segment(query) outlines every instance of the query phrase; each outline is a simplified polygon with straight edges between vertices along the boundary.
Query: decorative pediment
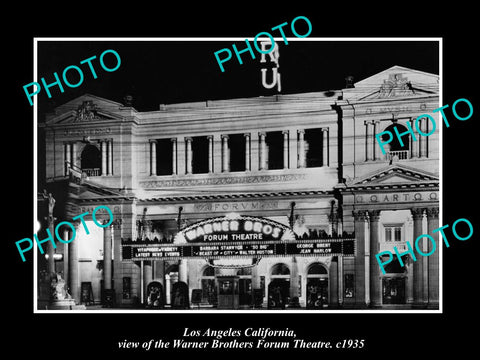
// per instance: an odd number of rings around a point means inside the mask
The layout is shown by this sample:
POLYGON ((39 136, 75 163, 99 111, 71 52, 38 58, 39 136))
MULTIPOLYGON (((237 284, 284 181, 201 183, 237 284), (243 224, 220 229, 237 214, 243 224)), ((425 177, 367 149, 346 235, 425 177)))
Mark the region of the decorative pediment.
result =
POLYGON ((346 89, 344 93, 344 98, 350 99, 354 99, 358 101, 381 99, 387 99, 405 97, 430 95, 439 93, 439 79, 438 75, 428 73, 399 66, 394 66, 386 70, 358 82, 354 84, 354 88, 346 89))
POLYGON ((402 165, 395 164, 368 174, 358 178, 353 179, 351 182, 346 184, 348 188, 355 187, 368 187, 385 186, 422 185, 434 185, 439 183, 439 178, 431 173, 402 165))
POLYGON ((56 108, 55 113, 47 115, 46 123, 51 125, 58 124, 85 123, 98 121, 121 120, 124 118, 120 113, 120 108, 124 105, 108 100, 88 94, 86 94, 56 108))

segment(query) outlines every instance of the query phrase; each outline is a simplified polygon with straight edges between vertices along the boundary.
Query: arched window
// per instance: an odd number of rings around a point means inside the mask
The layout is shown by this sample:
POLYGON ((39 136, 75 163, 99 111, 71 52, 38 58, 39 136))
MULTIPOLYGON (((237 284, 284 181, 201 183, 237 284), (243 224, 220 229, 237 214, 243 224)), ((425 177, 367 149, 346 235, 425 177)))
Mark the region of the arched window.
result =
POLYGON ((280 263, 273 266, 271 272, 271 276, 276 276, 289 275, 290 273, 288 266, 282 263, 280 263))
POLYGON ((101 152, 96 146, 91 144, 87 144, 83 150, 81 154, 81 165, 82 171, 86 173, 88 177, 89 176, 98 176, 102 175, 101 172, 101 152))
MULTIPOLYGON (((396 128, 399 134, 404 133, 408 131, 407 127, 399 123, 395 123, 388 126, 384 131, 388 131, 392 134, 392 138, 391 142, 387 144, 389 146, 389 150, 387 153, 391 160, 394 156, 397 156, 399 160, 408 159, 409 157, 411 135, 409 134, 401 137, 402 144, 399 140, 394 129, 396 128)), ((389 137, 386 133, 382 137, 382 141, 388 141, 389 137)))
POLYGON ((312 263, 308 269, 307 274, 307 308, 313 308, 320 309, 328 305, 328 272, 326 268, 323 264, 319 263, 312 263))

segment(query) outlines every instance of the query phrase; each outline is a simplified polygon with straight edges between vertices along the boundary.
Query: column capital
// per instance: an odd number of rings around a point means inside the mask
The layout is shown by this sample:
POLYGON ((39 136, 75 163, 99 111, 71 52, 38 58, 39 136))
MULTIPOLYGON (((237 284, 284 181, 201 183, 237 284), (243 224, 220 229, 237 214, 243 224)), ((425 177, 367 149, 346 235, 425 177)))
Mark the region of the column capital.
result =
MULTIPOLYGON (((102 220, 100 220, 100 222, 102 225, 106 225, 109 221, 110 223, 110 220, 104 219, 102 220)), ((113 227, 114 223, 112 222, 113 223, 108 226, 104 227, 104 230, 111 229, 113 227)))
POLYGON ((321 128, 321 130, 323 133, 328 132, 329 132, 329 128, 327 127, 323 127, 325 128, 321 128))
POLYGON ((437 207, 429 207, 431 208, 426 208, 427 219, 438 219, 439 215, 439 208, 437 207))
POLYGON ((289 130, 282 130, 282 134, 284 135, 287 134, 288 135, 289 134, 289 130))
POLYGON ((213 135, 207 135, 206 138, 207 136, 207 140, 210 140, 208 141, 213 140, 213 135))
POLYGON ((120 229, 122 224, 122 219, 115 219, 112 223, 112 225, 114 228, 115 229, 120 229))
POLYGON ((410 209, 412 216, 414 220, 421 220, 423 217, 423 209, 421 208, 414 208, 410 209))
POLYGON ((222 134, 221 137, 221 139, 229 139, 229 135, 227 134, 222 134))
POLYGON ((303 129, 297 129, 297 133, 302 134, 306 133, 305 132, 305 130, 303 129))
POLYGON ((266 136, 266 132, 260 132, 257 134, 261 137, 265 137, 266 136))
POLYGON ((373 120, 365 120, 364 123, 364 125, 368 125, 367 126, 371 124, 373 124, 373 120))
POLYGON ((192 142, 193 141, 192 137, 186 137, 183 139, 187 142, 192 142))
POLYGON ((177 138, 171 138, 171 140, 170 138, 171 142, 177 142, 177 138))
POLYGON ((356 221, 365 221, 367 213, 367 211, 363 210, 353 210, 352 213, 353 216, 356 221))
POLYGON ((368 212, 369 218, 371 222, 378 222, 380 217, 381 211, 382 210, 368 210, 368 212))
POLYGON ((244 133, 243 136, 246 137, 251 137, 251 133, 244 133))
POLYGON ((155 143, 155 144, 159 141, 156 139, 149 139, 150 144, 151 143, 155 143))

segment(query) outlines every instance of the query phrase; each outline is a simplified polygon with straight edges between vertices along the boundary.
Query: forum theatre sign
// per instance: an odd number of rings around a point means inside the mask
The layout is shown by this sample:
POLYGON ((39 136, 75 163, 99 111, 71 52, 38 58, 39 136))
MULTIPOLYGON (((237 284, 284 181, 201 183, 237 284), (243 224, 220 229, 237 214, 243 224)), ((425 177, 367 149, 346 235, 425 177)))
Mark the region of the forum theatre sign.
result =
POLYGON ((287 226, 269 219, 256 217, 236 215, 207 219, 190 225, 178 232, 173 243, 134 243, 124 244, 122 254, 124 260, 157 260, 191 258, 218 259, 225 258, 250 258, 288 256, 354 256, 355 239, 334 238, 330 239, 313 239, 303 240, 297 239, 292 230, 287 226))

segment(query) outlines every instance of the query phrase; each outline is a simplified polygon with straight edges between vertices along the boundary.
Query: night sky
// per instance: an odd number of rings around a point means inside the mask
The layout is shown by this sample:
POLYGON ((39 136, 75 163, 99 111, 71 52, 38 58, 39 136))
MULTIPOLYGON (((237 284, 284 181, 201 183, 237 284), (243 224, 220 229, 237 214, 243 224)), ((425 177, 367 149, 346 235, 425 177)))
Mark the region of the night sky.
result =
MULTIPOLYGON (((40 41, 38 48, 38 81, 43 76, 48 84, 54 81, 53 71, 60 76, 68 65, 78 65, 84 72, 84 81, 77 88, 71 88, 65 85, 63 94, 56 85, 50 89, 53 97, 49 100, 44 90, 37 96, 41 113, 81 95, 88 93, 120 102, 127 93, 134 96, 134 107, 140 111, 158 110, 160 104, 273 95, 278 93, 277 88, 265 89, 261 83, 261 68, 272 66, 260 63, 260 54, 254 50, 257 59, 252 59, 249 52, 242 54, 243 65, 239 64, 234 53, 231 60, 223 64, 225 72, 221 72, 213 53, 225 47, 232 51, 232 42, 241 50, 247 45, 242 40, 230 41, 123 41, 81 41, 40 41), (115 72, 106 72, 101 68, 99 57, 107 49, 114 49, 121 57, 121 66, 115 72), (93 62, 98 78, 94 80, 87 64, 79 65, 81 61, 94 55, 98 56, 93 62)), ((351 75, 358 81, 396 65, 437 74, 439 73, 439 42, 431 41, 290 41, 286 46, 280 37, 278 41, 280 53, 281 94, 287 94, 342 89, 345 84, 345 77, 351 75)), ((75 69, 67 72, 70 83, 77 83, 79 79, 75 69)), ((113 54, 106 54, 105 61, 110 68, 116 64, 113 54)))

